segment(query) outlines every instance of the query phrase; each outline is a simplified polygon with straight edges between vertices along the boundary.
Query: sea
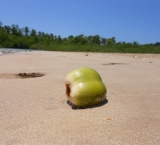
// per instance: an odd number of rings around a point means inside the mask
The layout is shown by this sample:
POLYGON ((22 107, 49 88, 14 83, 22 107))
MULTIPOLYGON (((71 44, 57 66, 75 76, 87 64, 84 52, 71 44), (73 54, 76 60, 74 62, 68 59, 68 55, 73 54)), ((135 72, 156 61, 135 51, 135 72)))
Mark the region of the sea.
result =
POLYGON ((0 48, 0 55, 8 54, 20 52, 26 52, 39 51, 43 51, 41 50, 36 50, 22 49, 8 48, 0 48))

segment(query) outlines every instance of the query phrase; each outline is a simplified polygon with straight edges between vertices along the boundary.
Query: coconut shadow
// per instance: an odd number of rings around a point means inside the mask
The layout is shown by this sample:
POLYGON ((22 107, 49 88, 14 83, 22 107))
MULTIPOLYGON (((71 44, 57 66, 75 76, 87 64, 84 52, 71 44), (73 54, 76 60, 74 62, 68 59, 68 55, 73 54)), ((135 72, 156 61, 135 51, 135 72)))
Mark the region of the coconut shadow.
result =
POLYGON ((71 106, 73 110, 82 109, 86 109, 93 108, 100 107, 108 103, 108 101, 106 98, 105 100, 98 104, 90 106, 84 107, 86 106, 77 106, 72 103, 71 103, 68 99, 66 103, 70 106, 71 106))

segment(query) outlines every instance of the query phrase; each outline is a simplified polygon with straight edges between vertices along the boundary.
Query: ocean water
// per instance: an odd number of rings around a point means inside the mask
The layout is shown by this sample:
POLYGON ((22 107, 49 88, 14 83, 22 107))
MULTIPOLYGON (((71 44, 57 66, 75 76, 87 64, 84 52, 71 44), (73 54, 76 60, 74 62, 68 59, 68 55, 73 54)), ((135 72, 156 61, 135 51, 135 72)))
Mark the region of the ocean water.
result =
POLYGON ((7 48, 0 48, 0 55, 13 53, 22 52, 28 52, 37 51, 41 51, 39 50, 33 50, 25 49, 21 49, 7 48))

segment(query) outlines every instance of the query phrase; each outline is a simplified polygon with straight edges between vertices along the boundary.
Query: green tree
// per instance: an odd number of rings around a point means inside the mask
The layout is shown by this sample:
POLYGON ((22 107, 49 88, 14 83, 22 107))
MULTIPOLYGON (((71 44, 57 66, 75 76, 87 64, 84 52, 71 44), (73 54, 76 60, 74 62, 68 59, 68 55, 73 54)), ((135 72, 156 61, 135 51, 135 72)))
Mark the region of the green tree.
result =
POLYGON ((32 29, 30 35, 31 36, 36 36, 36 30, 34 29, 32 29))
POLYGON ((18 36, 22 36, 23 34, 22 30, 23 31, 22 29, 19 29, 17 33, 18 36))
POLYGON ((58 39, 57 37, 59 43, 62 42, 62 39, 60 35, 58 35, 58 39))
POLYGON ((82 34, 78 35, 81 37, 84 37, 84 35, 82 34))
POLYGON ((68 38, 69 40, 75 37, 73 35, 69 35, 68 38))
POLYGON ((108 38, 107 40, 107 44, 115 44, 116 40, 115 42, 115 37, 111 37, 113 38, 108 38))
POLYGON ((115 37, 112 37, 112 43, 115 44, 116 42, 115 37))
POLYGON ((18 34, 19 26, 18 25, 14 25, 14 23, 11 27, 11 32, 13 35, 17 35, 18 34))
POLYGON ((50 34, 46 33, 45 36, 46 39, 50 39, 50 34))
POLYGON ((54 36, 51 32, 50 37, 52 41, 54 38, 54 36))
POLYGON ((93 35, 92 37, 91 35, 86 38, 90 41, 92 41, 93 35))
POLYGON ((38 33, 39 38, 40 37, 42 36, 42 32, 40 30, 38 33))
POLYGON ((139 45, 137 41, 135 41, 133 43, 133 47, 135 48, 139 46, 137 45, 139 45))
POLYGON ((107 43, 107 39, 105 38, 101 38, 101 44, 105 45, 107 43))
POLYGON ((43 31, 41 34, 43 38, 45 37, 45 33, 43 31))
POLYGON ((29 28, 27 27, 25 27, 24 30, 26 36, 28 36, 29 32, 29 28))
POLYGON ((9 35, 11 33, 11 29, 10 26, 5 25, 4 28, 9 35))
POLYGON ((3 24, 2 23, 0 20, 0 29, 1 29, 3 24))
POLYGON ((96 44, 100 44, 100 36, 98 35, 94 35, 92 41, 92 42, 96 44))

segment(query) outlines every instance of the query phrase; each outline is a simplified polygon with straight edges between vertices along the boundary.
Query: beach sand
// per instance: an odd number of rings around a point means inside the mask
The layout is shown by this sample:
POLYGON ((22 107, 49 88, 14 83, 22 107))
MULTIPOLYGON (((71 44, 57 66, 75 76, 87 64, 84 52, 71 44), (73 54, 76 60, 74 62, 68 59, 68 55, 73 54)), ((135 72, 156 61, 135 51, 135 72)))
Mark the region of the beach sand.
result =
POLYGON ((88 53, 88 57, 84 55, 87 53, 55 52, 23 52, 13 54, 0 56, 0 145, 159 145, 160 143, 160 54, 129 54, 95 53, 88 53), (83 66, 92 68, 99 72, 103 81, 107 88, 107 102, 101 106, 83 109, 74 109, 67 103, 67 99, 65 93, 65 88, 64 79, 67 74, 75 68, 84 67, 83 66), (20 73, 40 73, 45 75, 41 77, 29 78, 15 77, 20 73))

